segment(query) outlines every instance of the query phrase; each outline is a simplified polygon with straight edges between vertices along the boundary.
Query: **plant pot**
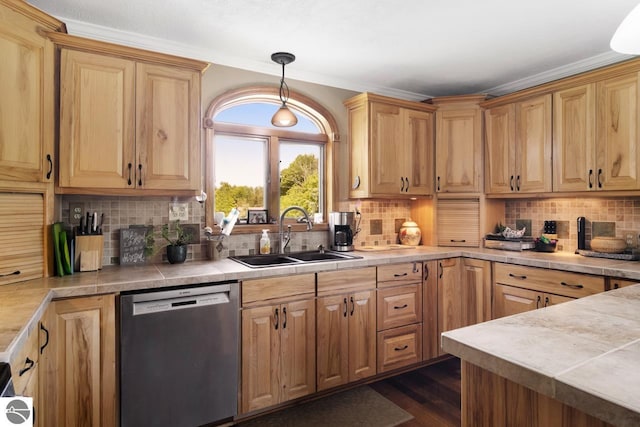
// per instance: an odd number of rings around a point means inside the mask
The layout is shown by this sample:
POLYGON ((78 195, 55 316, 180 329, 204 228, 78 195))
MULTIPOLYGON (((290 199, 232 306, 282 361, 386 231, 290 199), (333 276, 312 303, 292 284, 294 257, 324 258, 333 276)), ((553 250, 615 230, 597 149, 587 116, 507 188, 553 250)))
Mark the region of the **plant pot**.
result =
POLYGON ((166 252, 169 263, 174 264, 181 263, 185 262, 187 255, 187 245, 168 245, 166 248, 166 252))

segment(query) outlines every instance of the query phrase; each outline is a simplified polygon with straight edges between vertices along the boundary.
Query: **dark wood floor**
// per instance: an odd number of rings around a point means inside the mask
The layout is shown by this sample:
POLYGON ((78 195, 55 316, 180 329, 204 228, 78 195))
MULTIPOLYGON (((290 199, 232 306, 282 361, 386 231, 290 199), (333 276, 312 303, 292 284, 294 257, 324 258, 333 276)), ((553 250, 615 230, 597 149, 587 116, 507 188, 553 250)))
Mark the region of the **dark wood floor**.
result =
POLYGON ((372 388, 415 417, 402 425, 398 427, 460 427, 460 361, 456 357, 421 369, 370 384, 372 388))

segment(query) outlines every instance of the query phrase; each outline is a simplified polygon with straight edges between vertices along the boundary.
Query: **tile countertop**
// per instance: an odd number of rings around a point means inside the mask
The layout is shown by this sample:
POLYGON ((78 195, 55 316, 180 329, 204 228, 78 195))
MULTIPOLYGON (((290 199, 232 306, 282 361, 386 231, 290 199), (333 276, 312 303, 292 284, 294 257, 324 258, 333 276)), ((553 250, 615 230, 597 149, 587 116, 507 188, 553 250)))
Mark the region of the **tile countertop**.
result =
POLYGON ((471 363, 617 426, 640 426, 640 284, 568 302, 443 333, 442 346, 445 351, 471 363))
POLYGON ((431 260, 454 257, 465 257, 599 275, 640 280, 640 262, 620 261, 597 258, 589 258, 567 253, 513 252, 489 249, 433 247, 420 246, 414 249, 404 249, 373 252, 352 252, 361 259, 251 269, 231 260, 189 262, 177 265, 165 264, 120 267, 110 266, 96 272, 77 273, 71 276, 43 278, 0 287, 0 361, 6 361, 21 348, 29 333, 37 326, 37 322, 51 300, 55 298, 76 297, 141 289, 186 285, 227 280, 243 280, 271 276, 288 276, 296 274, 373 266, 394 263, 431 260))

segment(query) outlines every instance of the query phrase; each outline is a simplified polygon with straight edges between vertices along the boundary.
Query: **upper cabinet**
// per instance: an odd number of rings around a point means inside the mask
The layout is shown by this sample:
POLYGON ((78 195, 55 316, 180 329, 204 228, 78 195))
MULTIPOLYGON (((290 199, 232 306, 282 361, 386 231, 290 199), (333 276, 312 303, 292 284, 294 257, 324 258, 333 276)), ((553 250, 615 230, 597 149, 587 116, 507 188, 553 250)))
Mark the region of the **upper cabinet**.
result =
POLYGON ((484 99, 484 95, 462 96, 435 98, 430 101, 439 108, 436 113, 436 180, 435 184, 437 192, 473 193, 482 192, 483 143, 482 136, 482 113, 478 103, 484 99))
POLYGON ((640 113, 638 102, 639 74, 636 72, 561 90, 554 92, 554 191, 640 190, 640 150, 638 150, 640 113))
POLYGON ((345 101, 349 116, 350 160, 350 197, 356 198, 385 196, 390 197, 410 197, 431 195, 433 191, 433 167, 434 107, 428 104, 398 100, 368 93, 364 93, 345 101))
POLYGON ((183 190, 194 191, 201 189, 200 94, 200 79, 206 63, 91 41, 69 36, 53 38, 61 50, 60 99, 60 155, 59 192, 78 193, 109 190, 113 194, 145 193, 170 194, 183 190))
POLYGON ((43 33, 44 29, 51 31, 64 30, 64 24, 23 2, 1 0, 0 5, 0 52, 2 52, 2 64, 0 68, 0 168, 0 180, 32 182, 53 182, 54 155, 53 151, 54 121, 54 46, 43 33))
POLYGON ((487 155, 486 170, 486 193, 513 193, 550 192, 552 188, 552 166, 551 161, 552 139, 551 95, 541 95, 527 100, 489 108, 485 112, 487 155))

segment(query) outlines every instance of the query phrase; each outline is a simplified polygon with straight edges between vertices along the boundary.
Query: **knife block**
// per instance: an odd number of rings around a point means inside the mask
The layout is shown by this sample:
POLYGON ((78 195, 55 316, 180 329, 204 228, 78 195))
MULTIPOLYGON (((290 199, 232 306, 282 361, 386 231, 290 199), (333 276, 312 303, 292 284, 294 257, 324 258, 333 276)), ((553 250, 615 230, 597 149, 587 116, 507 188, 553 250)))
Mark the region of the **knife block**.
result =
POLYGON ((102 268, 102 260, 104 240, 103 235, 77 235, 75 238, 75 248, 74 265, 76 271, 95 271, 102 268))

